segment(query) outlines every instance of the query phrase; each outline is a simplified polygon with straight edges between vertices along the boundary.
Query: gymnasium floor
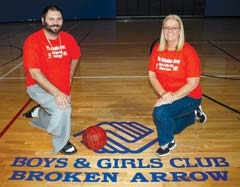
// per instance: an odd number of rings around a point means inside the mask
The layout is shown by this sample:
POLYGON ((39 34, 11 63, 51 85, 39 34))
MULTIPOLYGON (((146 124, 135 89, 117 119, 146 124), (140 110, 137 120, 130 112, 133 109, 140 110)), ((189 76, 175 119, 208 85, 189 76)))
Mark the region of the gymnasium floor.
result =
POLYGON ((72 156, 56 155, 51 154, 51 136, 44 132, 29 125, 29 120, 22 117, 23 113, 36 104, 27 97, 24 82, 24 73, 22 67, 22 45, 27 35, 41 27, 39 22, 0 23, 0 95, 1 99, 0 110, 0 182, 0 187, 60 187, 73 186, 94 187, 98 186, 143 187, 240 187, 239 177, 240 167, 240 102, 239 98, 240 88, 240 18, 184 18, 186 38, 196 49, 201 59, 202 71, 201 83, 203 87, 204 95, 202 105, 208 116, 208 120, 204 126, 197 122, 182 133, 176 136, 177 147, 167 157, 157 157, 154 153, 158 146, 156 139, 156 130, 152 120, 152 108, 156 98, 148 82, 147 75, 147 66, 149 58, 149 50, 151 43, 160 35, 161 20, 154 19, 116 20, 85 20, 65 21, 64 29, 74 35, 81 46, 82 52, 82 58, 75 75, 72 90, 72 134, 71 141, 78 147, 78 153, 72 156), (86 148, 81 142, 81 131, 92 125, 98 125, 106 130, 108 141, 106 146, 101 150, 95 152, 86 148))

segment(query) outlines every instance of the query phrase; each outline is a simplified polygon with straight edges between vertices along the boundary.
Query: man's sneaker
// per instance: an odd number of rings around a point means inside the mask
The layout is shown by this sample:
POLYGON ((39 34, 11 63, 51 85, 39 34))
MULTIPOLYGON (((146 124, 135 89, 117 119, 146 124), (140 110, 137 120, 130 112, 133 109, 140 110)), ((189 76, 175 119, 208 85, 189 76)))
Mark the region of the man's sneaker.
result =
POLYGON ((198 120, 199 122, 204 124, 207 120, 207 116, 206 115, 203 111, 201 106, 200 106, 196 109, 195 110, 195 120, 198 120))
POLYGON ((40 109, 40 105, 37 105, 35 106, 25 113, 22 115, 26 118, 29 118, 38 117, 38 110, 40 109))
POLYGON ((68 141, 66 145, 61 149, 63 150, 60 150, 61 153, 67 155, 71 155, 77 152, 77 150, 75 146, 70 142, 68 141))
POLYGON ((171 150, 173 150, 176 146, 176 144, 174 140, 171 141, 171 142, 163 146, 160 146, 155 153, 156 155, 161 156, 165 156, 169 154, 171 150))

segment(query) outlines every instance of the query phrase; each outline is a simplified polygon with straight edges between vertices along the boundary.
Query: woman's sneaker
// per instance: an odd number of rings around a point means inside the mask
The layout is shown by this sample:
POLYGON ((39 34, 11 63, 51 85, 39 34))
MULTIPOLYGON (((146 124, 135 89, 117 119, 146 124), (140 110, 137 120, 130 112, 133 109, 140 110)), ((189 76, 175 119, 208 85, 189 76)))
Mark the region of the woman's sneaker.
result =
POLYGON ((173 150, 176 146, 176 144, 174 140, 171 141, 171 142, 163 146, 160 146, 155 153, 156 155, 161 156, 165 156, 169 154, 171 150, 173 150))
POLYGON ((176 145, 174 138, 168 145, 169 150, 171 150, 175 149, 176 145))
POLYGON ((203 111, 201 105, 196 109, 195 110, 195 120, 198 120, 199 122, 204 124, 207 120, 207 116, 203 111))

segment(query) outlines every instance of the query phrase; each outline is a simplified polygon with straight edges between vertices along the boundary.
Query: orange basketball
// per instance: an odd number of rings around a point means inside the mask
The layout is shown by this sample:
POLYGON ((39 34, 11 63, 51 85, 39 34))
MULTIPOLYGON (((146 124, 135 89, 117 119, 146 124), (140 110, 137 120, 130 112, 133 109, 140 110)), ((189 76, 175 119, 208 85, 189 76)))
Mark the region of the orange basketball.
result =
POLYGON ((91 126, 89 127, 83 131, 82 137, 82 141, 85 146, 90 149, 95 151, 100 149, 103 148, 106 143, 107 139, 106 133, 104 129, 98 126, 91 126))

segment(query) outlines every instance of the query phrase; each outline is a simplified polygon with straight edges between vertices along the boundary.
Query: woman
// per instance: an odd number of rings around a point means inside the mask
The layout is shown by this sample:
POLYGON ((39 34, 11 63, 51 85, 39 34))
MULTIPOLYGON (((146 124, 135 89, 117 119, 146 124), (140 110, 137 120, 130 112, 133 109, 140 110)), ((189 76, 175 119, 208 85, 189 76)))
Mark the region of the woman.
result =
POLYGON ((170 153, 176 146, 174 135, 179 133, 189 126, 194 124, 196 118, 203 123, 206 121, 206 116, 202 111, 200 106, 202 95, 202 90, 199 83, 200 77, 200 60, 194 48, 189 43, 185 42, 183 22, 180 17, 176 15, 169 15, 163 20, 160 41, 153 47, 148 67, 149 73, 149 79, 150 83, 157 94, 159 96, 154 106, 153 115, 154 123, 156 124, 159 142, 160 146, 155 153, 159 156, 164 156, 170 153))

